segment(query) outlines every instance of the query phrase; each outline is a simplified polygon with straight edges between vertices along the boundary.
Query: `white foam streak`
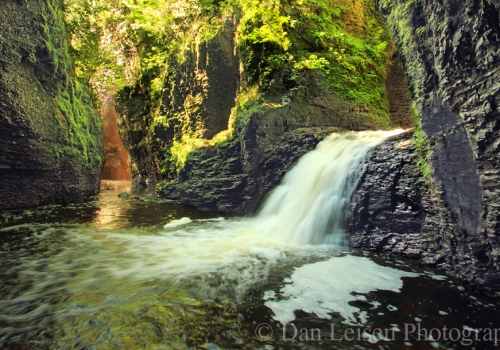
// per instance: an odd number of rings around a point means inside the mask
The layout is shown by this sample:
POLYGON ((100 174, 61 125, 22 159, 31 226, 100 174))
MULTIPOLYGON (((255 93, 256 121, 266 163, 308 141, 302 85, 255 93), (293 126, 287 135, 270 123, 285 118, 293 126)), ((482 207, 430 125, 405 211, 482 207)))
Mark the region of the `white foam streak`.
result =
MULTIPOLYGON (((416 273, 406 272, 379 265, 364 257, 347 256, 335 257, 327 261, 310 264, 297 268, 290 278, 292 283, 284 286, 280 291, 281 297, 287 299, 276 301, 266 301, 265 305, 272 309, 275 315, 273 318, 283 324, 287 324, 295 319, 294 311, 299 309, 309 313, 314 313, 321 318, 329 319, 332 312, 337 312, 350 324, 364 323, 362 319, 359 323, 355 315, 360 311, 357 307, 350 305, 349 302, 359 300, 366 300, 366 296, 358 294, 353 296, 353 292, 364 294, 376 290, 400 291, 403 285, 402 277, 417 277, 416 273)), ((266 296, 272 295, 271 292, 265 292, 266 296)))
POLYGON ((175 228, 192 222, 192 220, 191 219, 187 217, 183 217, 183 218, 175 220, 173 220, 164 226, 164 228, 169 229, 175 228))

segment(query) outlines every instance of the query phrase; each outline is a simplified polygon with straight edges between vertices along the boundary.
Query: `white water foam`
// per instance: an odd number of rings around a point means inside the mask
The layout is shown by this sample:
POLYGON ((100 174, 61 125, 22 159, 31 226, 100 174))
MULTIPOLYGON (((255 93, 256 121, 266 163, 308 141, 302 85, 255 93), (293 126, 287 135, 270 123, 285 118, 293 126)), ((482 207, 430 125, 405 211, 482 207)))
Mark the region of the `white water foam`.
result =
MULTIPOLYGON (((273 318, 283 324, 287 324, 295 319, 294 310, 302 310, 309 313, 314 313, 320 318, 329 319, 332 312, 337 312, 345 319, 345 323, 352 324, 364 323, 362 319, 359 323, 355 315, 360 310, 348 302, 367 299, 363 294, 376 290, 400 291, 403 285, 402 277, 416 277, 418 274, 381 266, 366 258, 348 255, 341 257, 334 257, 327 261, 310 264, 297 268, 291 276, 292 283, 284 286, 280 291, 281 297, 286 298, 278 301, 267 300, 264 304, 273 311, 275 316, 273 318)), ((269 292, 265 292, 265 296, 273 295, 269 292)))
POLYGON ((175 228, 192 222, 193 220, 187 217, 183 217, 180 219, 172 220, 172 221, 165 225, 164 224, 164 228, 169 229, 175 228))

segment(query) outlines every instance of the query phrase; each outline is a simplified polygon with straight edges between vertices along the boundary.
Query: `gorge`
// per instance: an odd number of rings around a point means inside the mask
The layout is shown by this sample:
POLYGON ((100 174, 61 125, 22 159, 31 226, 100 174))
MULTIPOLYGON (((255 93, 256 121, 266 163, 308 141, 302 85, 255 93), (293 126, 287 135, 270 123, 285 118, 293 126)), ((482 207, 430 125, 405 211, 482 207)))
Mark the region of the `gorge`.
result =
POLYGON ((498 340, 485 329, 495 330, 500 288, 498 124, 500 109, 500 5, 494 0, 356 0, 204 1, 6 0, 1 9, 0 121, 4 135, 0 140, 0 254, 1 273, 0 344, 7 348, 293 348, 327 348, 431 346, 458 347, 476 333, 475 346, 488 348, 498 340), (325 335, 334 323, 344 335, 348 329, 389 329, 398 334, 392 341, 370 331, 352 342, 298 340, 289 322, 300 329, 318 329, 325 335), (403 324, 418 324, 430 329, 446 327, 459 330, 460 339, 403 339, 403 324))

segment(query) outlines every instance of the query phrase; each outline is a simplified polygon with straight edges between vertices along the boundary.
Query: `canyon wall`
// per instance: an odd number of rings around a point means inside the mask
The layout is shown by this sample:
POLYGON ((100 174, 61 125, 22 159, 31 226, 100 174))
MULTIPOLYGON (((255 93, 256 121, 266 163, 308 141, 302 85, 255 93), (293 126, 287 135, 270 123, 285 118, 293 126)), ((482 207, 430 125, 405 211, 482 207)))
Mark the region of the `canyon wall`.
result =
POLYGON ((409 255, 426 263, 437 265, 449 271, 456 276, 493 295, 500 294, 500 213, 499 209, 500 191, 499 179, 500 109, 500 4, 494 0, 464 1, 396 0, 379 2, 380 11, 385 14, 394 32, 405 62, 405 66, 413 91, 418 114, 418 120, 414 147, 421 160, 402 154, 402 150, 385 145, 392 156, 381 159, 376 150, 365 179, 371 179, 377 162, 380 169, 391 167, 397 172, 408 174, 405 163, 411 162, 426 177, 418 176, 385 179, 381 186, 398 189, 395 194, 387 195, 376 204, 365 183, 361 183, 357 208, 352 227, 352 241, 355 246, 392 251, 409 255), (397 224, 381 223, 395 213, 393 220, 399 221, 402 215, 414 215, 414 220, 421 221, 408 229, 398 228, 397 224), (396 165, 395 159, 407 159, 396 165), (364 224, 367 220, 372 222, 371 228, 364 224), (408 192, 398 198, 397 193, 404 192, 408 192))
POLYGON ((109 92, 101 102, 100 116, 102 121, 104 134, 104 144, 106 160, 103 166, 103 170, 101 178, 104 180, 131 180, 130 167, 127 151, 120 137, 117 124, 117 118, 115 108, 115 96, 109 92))
POLYGON ((60 1, 50 0, 36 1, 18 0, 5 0, 0 7, 1 34, 0 39, 0 127, 2 134, 0 141, 0 209, 21 208, 51 202, 67 202, 98 193, 103 160, 103 139, 101 123, 95 111, 87 87, 76 80, 68 50, 68 46, 60 1))

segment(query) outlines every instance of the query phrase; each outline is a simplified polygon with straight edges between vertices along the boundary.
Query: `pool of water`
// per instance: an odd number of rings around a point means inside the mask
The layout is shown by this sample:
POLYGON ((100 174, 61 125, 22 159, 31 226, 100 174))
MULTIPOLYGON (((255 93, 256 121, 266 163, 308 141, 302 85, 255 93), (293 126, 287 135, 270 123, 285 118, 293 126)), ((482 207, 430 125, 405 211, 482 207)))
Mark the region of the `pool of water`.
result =
POLYGON ((462 348, 469 345, 477 349, 491 348, 500 337, 499 302, 477 294, 451 278, 407 260, 327 245, 299 245, 260 233, 254 219, 215 215, 180 206, 145 193, 133 193, 128 182, 104 181, 100 195, 92 201, 80 204, 47 206, 33 210, 0 213, 0 349, 333 349, 403 349, 462 348), (128 194, 126 198, 117 197, 122 191, 128 194))

